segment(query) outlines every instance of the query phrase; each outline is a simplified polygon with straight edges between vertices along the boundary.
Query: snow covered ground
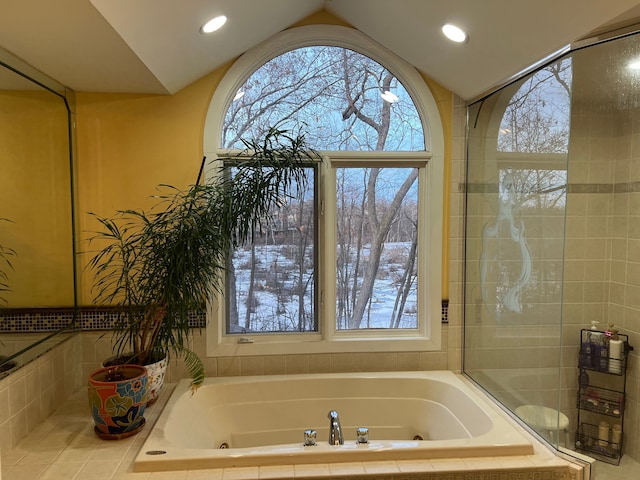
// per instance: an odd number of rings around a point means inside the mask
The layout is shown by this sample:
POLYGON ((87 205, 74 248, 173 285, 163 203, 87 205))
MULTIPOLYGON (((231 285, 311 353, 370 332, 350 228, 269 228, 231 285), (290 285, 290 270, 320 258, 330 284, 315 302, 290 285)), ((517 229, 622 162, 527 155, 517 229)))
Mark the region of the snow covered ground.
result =
MULTIPOLYGON (((312 329, 314 307, 312 297, 314 293, 312 260, 313 254, 309 247, 306 252, 302 280, 303 288, 300 287, 300 274, 296 258, 298 249, 293 245, 262 245, 256 247, 256 265, 254 283, 253 301, 248 303, 251 269, 251 252, 249 248, 237 251, 234 260, 239 325, 231 327, 234 331, 299 331, 299 297, 302 290, 304 299, 304 331, 312 329), (244 322, 248 304, 251 308, 250 325, 247 329, 244 322)), ((398 280, 402 274, 404 266, 410 247, 410 243, 386 243, 383 252, 370 303, 361 324, 361 328, 389 328, 398 290, 398 280)), ((410 295, 405 305, 400 328, 417 328, 417 308, 416 285, 414 284, 410 295)), ((361 255, 365 259, 369 256, 366 246, 361 255)))

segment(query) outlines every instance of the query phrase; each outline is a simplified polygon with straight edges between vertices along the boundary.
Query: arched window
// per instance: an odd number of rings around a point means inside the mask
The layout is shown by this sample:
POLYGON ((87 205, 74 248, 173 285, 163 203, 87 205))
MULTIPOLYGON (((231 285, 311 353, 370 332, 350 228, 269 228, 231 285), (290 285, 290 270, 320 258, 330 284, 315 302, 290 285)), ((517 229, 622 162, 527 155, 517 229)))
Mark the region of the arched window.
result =
POLYGON ((303 131, 310 146, 318 151, 425 151, 425 137, 419 114, 410 95, 393 73, 376 61, 360 53, 339 46, 307 46, 286 52, 269 61, 259 68, 239 87, 225 115, 222 133, 222 146, 229 148, 242 148, 241 138, 262 138, 270 127, 283 124, 297 131, 303 131))
POLYGON ((210 158, 244 146, 243 140, 260 140, 273 126, 303 135, 310 147, 323 153, 324 161, 315 169, 310 169, 311 188, 299 205, 284 205, 267 233, 234 253, 227 278, 227 294, 219 297, 210 320, 217 328, 207 335, 211 355, 238 354, 238 344, 243 344, 240 354, 281 353, 283 341, 290 351, 327 351, 327 341, 340 339, 347 350, 378 338, 377 344, 388 343, 383 349, 439 349, 441 248, 443 139, 438 113, 428 88, 414 69, 351 28, 312 25, 289 30, 244 55, 232 66, 216 91, 209 110, 205 135, 205 151, 210 158))

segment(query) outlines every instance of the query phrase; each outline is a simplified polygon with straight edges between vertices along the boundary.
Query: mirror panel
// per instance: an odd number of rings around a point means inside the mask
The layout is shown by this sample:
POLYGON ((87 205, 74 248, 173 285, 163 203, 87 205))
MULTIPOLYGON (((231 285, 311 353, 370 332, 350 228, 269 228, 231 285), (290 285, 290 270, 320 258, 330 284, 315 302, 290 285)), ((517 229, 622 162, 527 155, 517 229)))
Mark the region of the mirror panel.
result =
POLYGON ((9 290, 3 294, 8 307, 18 308, 31 307, 72 306, 74 297, 72 254, 72 231, 71 218, 69 152, 67 110, 63 99, 33 84, 22 87, 11 83, 20 90, 0 90, 0 156, 3 174, 0 178, 0 217, 8 220, 0 224, 0 244, 15 251, 12 260, 13 268, 7 271, 9 290))
POLYGON ((44 346, 56 343, 51 334, 73 325, 76 304, 73 205, 73 189, 71 117, 69 103, 70 96, 62 86, 38 73, 7 52, 0 51, 0 183, 0 246, 9 253, 10 266, 4 261, 0 268, 6 275, 3 281, 8 290, 0 292, 0 364, 20 355, 20 365, 41 354, 44 346))

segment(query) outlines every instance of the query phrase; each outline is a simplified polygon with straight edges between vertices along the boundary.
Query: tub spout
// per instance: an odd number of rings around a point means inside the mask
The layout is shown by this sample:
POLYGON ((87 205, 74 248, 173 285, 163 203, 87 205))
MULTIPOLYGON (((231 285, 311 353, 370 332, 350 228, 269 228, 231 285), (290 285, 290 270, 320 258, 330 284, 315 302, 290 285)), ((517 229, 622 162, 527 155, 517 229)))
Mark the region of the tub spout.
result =
POLYGON ((329 445, 344 445, 344 440, 339 417, 337 411, 332 410, 328 413, 328 417, 330 421, 329 432, 329 445))

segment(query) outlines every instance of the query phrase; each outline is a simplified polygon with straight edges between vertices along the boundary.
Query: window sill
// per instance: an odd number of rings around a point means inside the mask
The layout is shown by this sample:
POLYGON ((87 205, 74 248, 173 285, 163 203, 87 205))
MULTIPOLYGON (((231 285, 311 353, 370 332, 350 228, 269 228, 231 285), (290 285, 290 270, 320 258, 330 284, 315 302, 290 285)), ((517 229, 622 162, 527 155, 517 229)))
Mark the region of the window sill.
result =
POLYGON ((239 337, 226 338, 220 343, 215 342, 215 339, 209 338, 207 342, 207 357, 252 356, 297 354, 350 353, 368 352, 372 353, 385 352, 424 351, 441 351, 441 345, 440 338, 422 338, 408 337, 389 339, 357 339, 311 340, 297 339, 288 341, 279 339, 270 341, 247 336, 248 342, 238 342, 239 337))

